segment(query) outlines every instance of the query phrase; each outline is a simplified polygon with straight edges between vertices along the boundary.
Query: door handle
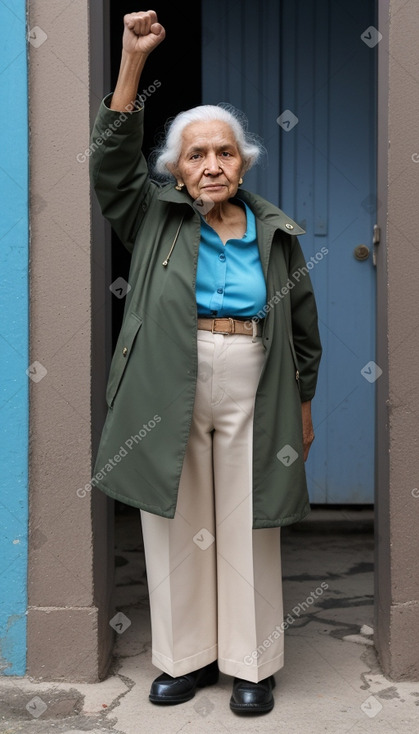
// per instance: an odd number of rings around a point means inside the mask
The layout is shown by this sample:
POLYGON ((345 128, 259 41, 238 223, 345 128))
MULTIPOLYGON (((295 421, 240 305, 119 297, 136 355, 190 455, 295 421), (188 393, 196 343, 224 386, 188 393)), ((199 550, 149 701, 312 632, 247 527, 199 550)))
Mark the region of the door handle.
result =
POLYGON ((354 255, 357 260, 362 261, 363 261, 369 258, 370 251, 369 247, 363 244, 356 246, 354 250, 354 255))

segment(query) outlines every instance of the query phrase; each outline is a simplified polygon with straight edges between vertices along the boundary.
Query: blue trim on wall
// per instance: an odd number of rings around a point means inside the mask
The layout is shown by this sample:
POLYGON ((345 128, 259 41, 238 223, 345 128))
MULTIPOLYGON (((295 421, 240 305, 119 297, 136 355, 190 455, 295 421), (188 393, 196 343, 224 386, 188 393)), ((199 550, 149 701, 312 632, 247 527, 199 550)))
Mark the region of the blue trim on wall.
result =
POLYGON ((2 94, 0 109, 0 195, 2 204, 0 222, 0 353, 1 359, 0 382, 0 673, 4 675, 25 675, 26 665, 27 558, 28 536, 28 378, 26 373, 29 363, 28 298, 29 254, 28 178, 28 81, 25 0, 13 0, 13 4, 0 2, 0 27, 5 29, 0 47, 0 71, 2 94))

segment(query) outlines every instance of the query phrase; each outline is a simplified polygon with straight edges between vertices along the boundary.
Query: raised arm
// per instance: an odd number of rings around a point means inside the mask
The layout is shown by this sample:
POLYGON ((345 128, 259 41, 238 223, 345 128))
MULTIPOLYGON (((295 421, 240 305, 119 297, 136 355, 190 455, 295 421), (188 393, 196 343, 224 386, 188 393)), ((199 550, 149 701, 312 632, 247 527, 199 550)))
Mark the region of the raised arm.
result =
POLYGON ((162 25, 157 22, 157 15, 154 10, 132 13, 124 16, 123 46, 119 74, 117 82, 110 106, 111 109, 122 112, 134 109, 136 96, 141 75, 148 56, 165 38, 165 31, 162 25))
POLYGON ((155 11, 128 14, 124 18, 123 46, 120 71, 116 87, 112 97, 108 96, 101 104, 93 129, 91 139, 90 171, 92 184, 96 193, 102 212, 128 250, 132 251, 136 234, 146 211, 152 187, 146 161, 142 153, 143 129, 143 111, 135 103, 141 73, 149 54, 165 38, 165 32, 162 26, 158 23, 155 11))

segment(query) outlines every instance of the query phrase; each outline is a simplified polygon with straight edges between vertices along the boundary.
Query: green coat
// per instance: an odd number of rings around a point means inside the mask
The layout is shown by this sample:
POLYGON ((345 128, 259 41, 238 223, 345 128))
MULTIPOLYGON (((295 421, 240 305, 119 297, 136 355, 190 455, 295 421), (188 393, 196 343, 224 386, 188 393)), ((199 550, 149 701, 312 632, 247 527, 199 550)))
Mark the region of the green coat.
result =
MULTIPOLYGON (((161 187, 149 179, 146 162, 141 152, 143 129, 143 110, 127 115, 112 111, 102 102, 94 127, 90 149, 92 182, 103 213, 132 255, 124 318, 111 366, 106 396, 108 408, 91 484, 120 501, 168 518, 174 517, 179 481, 193 412, 197 373, 197 312, 195 294, 195 279, 200 238, 200 218, 187 191, 177 191, 172 183, 161 187), (168 264, 163 264, 172 248, 168 264)), ((304 231, 279 209, 260 197, 240 189, 236 195, 248 204, 256 218, 259 250, 268 293, 263 333, 266 359, 255 398, 253 464, 253 528, 282 526, 298 521, 310 512, 303 459, 301 401, 311 400, 314 395, 321 352, 315 302, 307 267, 296 236, 304 231)))

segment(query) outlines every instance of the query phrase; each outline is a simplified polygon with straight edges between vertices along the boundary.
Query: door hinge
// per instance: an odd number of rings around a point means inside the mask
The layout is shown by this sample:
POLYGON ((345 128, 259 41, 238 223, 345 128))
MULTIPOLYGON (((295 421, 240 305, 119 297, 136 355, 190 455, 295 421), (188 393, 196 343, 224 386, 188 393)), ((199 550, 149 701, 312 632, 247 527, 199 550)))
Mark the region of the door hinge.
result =
POLYGON ((376 247, 380 244, 381 236, 381 229, 378 224, 375 224, 373 228, 373 236, 372 240, 373 246, 373 265, 375 266, 377 265, 376 252, 376 247))

